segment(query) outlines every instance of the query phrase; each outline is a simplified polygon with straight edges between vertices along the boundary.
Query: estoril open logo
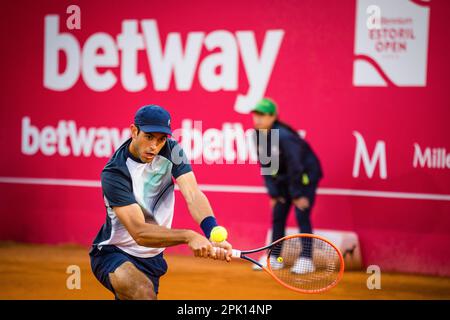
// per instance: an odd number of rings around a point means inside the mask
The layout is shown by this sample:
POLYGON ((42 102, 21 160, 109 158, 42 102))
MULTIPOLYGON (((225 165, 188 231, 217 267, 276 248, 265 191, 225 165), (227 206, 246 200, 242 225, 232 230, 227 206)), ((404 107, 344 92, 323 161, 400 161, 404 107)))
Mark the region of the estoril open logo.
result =
POLYGON ((353 71, 353 86, 426 86, 427 72, 427 61, 429 18, 429 1, 419 0, 357 0, 356 23, 354 52, 355 56, 353 71))
POLYGON ((238 93, 233 107, 237 112, 248 113, 253 105, 264 96, 268 84, 277 58, 284 34, 284 30, 267 30, 262 43, 257 45, 254 31, 237 31, 233 33, 225 30, 218 30, 207 33, 203 32, 189 32, 183 45, 181 32, 169 32, 164 40, 160 34, 156 20, 123 20, 121 34, 113 35, 103 31, 90 35, 83 44, 69 30, 65 30, 58 15, 46 15, 45 20, 44 49, 44 71, 43 86, 51 90, 62 91, 71 89, 81 77, 88 88, 94 91, 103 92, 111 89, 119 83, 127 92, 137 92, 148 89, 150 83, 154 91, 169 91, 173 80, 173 88, 178 91, 191 91, 194 79, 198 78, 200 86, 208 92, 227 91, 239 91, 239 59, 241 59, 248 86, 247 93, 238 93), (141 72, 138 68, 141 51, 145 52, 149 67, 148 72, 141 72), (60 52, 65 55, 66 61, 64 70, 60 71, 60 66, 65 64, 60 59, 60 52), (203 49, 208 55, 201 55, 203 49))

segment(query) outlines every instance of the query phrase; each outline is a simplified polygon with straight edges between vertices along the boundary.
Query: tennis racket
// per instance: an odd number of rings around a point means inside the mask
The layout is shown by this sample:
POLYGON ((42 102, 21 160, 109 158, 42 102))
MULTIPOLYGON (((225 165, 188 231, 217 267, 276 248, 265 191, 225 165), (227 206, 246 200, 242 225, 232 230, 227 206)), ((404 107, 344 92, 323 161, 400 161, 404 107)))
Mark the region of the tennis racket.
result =
POLYGON ((344 268, 344 260, 342 254, 335 245, 325 238, 317 235, 309 234, 297 234, 284 237, 266 246, 251 250, 242 251, 233 249, 232 256, 249 261, 259 266, 280 284, 287 288, 300 293, 320 293, 328 290, 336 286, 343 276, 344 268), (267 250, 267 266, 264 266, 256 260, 246 255, 267 250))

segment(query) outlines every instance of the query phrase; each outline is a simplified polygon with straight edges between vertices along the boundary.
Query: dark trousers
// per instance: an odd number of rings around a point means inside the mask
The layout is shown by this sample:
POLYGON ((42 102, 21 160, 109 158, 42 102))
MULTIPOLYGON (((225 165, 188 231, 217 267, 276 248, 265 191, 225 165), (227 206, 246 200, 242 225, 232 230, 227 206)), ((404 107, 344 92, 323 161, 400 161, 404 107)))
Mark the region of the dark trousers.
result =
MULTIPOLYGON (((285 236, 285 230, 287 218, 292 204, 292 200, 288 197, 284 197, 285 204, 278 200, 275 205, 273 209, 272 232, 272 240, 273 242, 285 236)), ((314 196, 308 198, 310 203, 310 207, 304 210, 300 210, 299 208, 295 207, 295 212, 296 218, 299 228, 300 233, 312 233, 312 226, 310 216, 314 201, 314 196)), ((310 258, 312 257, 312 243, 311 238, 302 238, 302 251, 300 256, 310 258)), ((276 255, 280 255, 281 247, 276 246, 272 251, 272 254, 276 255)))

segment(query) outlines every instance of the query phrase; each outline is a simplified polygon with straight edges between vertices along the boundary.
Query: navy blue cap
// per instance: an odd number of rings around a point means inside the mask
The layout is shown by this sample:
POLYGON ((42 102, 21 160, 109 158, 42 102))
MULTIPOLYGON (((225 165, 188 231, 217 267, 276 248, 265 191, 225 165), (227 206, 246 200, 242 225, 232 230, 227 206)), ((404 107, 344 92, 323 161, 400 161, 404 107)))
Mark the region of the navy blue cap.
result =
POLYGON ((159 106, 155 105, 147 105, 142 107, 136 112, 134 122, 144 132, 157 132, 172 135, 172 132, 170 126, 170 114, 166 110, 159 106))

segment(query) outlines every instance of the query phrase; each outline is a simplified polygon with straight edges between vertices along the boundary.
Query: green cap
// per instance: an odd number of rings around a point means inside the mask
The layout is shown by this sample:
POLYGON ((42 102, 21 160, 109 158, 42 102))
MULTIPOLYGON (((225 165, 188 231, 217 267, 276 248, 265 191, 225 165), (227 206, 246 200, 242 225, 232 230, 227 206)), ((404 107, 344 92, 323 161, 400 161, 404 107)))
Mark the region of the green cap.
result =
POLYGON ((270 115, 276 114, 277 110, 277 106, 276 105, 272 100, 267 98, 264 98, 260 100, 253 109, 252 112, 258 112, 264 114, 272 114, 270 115))

